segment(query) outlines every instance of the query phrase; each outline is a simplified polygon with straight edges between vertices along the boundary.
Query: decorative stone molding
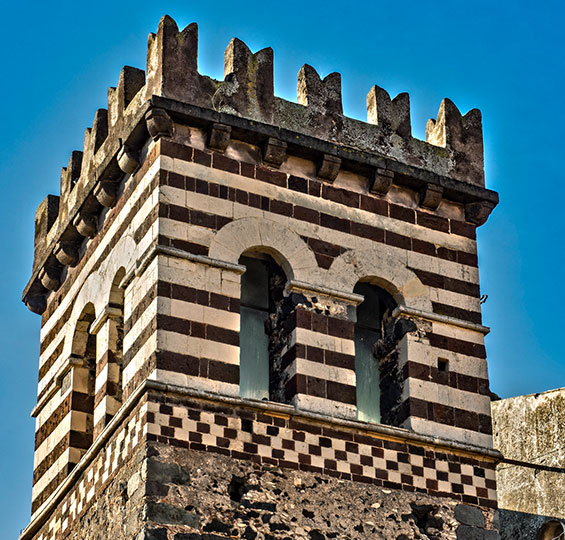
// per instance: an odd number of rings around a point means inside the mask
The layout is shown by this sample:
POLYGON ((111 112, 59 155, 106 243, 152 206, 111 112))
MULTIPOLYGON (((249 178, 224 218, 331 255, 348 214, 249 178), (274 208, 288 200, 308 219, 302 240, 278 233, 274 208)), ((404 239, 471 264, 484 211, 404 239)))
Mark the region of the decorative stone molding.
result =
POLYGON ((372 249, 363 250, 351 249, 336 258, 327 273, 325 280, 326 286, 340 290, 352 292, 358 281, 367 280, 381 287, 391 294, 399 305, 404 305, 427 312, 433 311, 428 287, 422 284, 418 277, 401 261, 396 258, 393 251, 382 245, 377 245, 372 249))
POLYGON ((241 255, 248 250, 255 249, 271 254, 283 268, 289 280, 294 279, 305 281, 310 281, 318 272, 318 265, 313 252, 297 233, 277 222, 262 218, 242 218, 229 223, 219 230, 212 240, 209 250, 209 258, 225 261, 237 265, 241 255))
POLYGON ((490 334, 490 328, 483 325, 473 323, 459 319, 426 311, 408 307, 404 305, 398 305, 392 313, 393 317, 398 317, 404 315, 430 321, 435 321, 466 329, 475 331, 484 335, 490 334))
POLYGON ((313 293, 343 301, 355 306, 359 305, 365 299, 362 295, 342 291, 322 286, 295 280, 289 280, 286 286, 287 291, 292 292, 304 292, 313 293))

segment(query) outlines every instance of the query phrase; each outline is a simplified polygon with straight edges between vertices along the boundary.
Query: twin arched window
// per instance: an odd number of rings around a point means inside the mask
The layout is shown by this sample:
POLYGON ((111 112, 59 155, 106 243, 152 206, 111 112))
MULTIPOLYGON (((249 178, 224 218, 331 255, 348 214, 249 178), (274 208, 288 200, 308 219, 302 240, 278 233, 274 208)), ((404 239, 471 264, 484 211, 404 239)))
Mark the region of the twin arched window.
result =
MULTIPOLYGON (((240 338, 240 396, 249 399, 283 401, 284 396, 281 392, 280 369, 277 358, 277 308, 282 300, 286 277, 283 271, 269 255, 255 254, 251 256, 243 255, 239 262, 247 268, 241 277, 240 338)), ((383 289, 368 282, 359 282, 354 289, 355 293, 363 296, 364 300, 357 307, 354 333, 357 411, 359 420, 370 422, 381 422, 381 400, 382 368, 379 363, 378 345, 384 343, 384 329, 395 305, 392 296, 383 289)))
POLYGON ((82 451, 88 449, 94 440, 120 408, 122 401, 123 343, 124 323, 123 319, 124 305, 124 290, 119 286, 125 273, 122 268, 116 275, 113 281, 108 304, 104 312, 96 317, 93 303, 86 304, 76 324, 71 348, 72 354, 70 364, 72 368, 61 382, 61 392, 65 393, 70 389, 72 393, 71 410, 75 415, 84 417, 82 421, 76 421, 76 425, 81 427, 73 431, 71 446, 82 451))

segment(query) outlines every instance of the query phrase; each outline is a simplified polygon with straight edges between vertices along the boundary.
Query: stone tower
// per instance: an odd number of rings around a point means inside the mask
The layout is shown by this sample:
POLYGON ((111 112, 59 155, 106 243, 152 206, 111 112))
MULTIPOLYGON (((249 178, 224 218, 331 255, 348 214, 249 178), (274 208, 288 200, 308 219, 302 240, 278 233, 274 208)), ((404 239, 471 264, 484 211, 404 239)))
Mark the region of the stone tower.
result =
POLYGON ((253 53, 237 38, 225 50, 225 81, 216 81, 197 72, 197 26, 193 23, 180 32, 172 18, 164 17, 148 41, 146 72, 126 66, 85 134, 83 151, 74 151, 61 175, 61 196, 47 196, 36 212, 34 269, 22 299, 42 320, 31 521, 20 540, 93 539, 166 540, 384 538, 462 538, 497 538, 495 466, 500 456, 492 447, 489 387, 481 316, 475 232, 498 202, 498 195, 484 187, 481 114, 475 109, 463 116, 447 98, 427 127, 426 143, 411 136, 409 95, 394 97, 375 85, 367 96, 368 123, 343 116, 339 73, 322 78, 307 64, 298 73, 297 104, 274 96, 272 49, 253 53))

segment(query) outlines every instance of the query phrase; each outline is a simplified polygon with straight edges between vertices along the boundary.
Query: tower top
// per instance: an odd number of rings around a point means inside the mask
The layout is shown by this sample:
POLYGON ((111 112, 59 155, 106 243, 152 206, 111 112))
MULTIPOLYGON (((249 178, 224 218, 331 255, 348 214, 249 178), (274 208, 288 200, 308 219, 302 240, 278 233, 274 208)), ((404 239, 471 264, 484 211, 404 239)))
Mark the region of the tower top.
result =
POLYGON ((475 108, 463 116, 451 100, 443 99, 436 118, 428 120, 425 142, 412 137, 409 96, 404 92, 392 99, 385 90, 375 85, 367 94, 367 123, 343 115, 340 73, 332 73, 322 79, 313 67, 305 64, 298 72, 297 103, 274 96, 273 51, 269 47, 254 53, 239 39, 233 38, 225 50, 223 82, 198 73, 197 67, 198 27, 194 22, 180 31, 172 17, 164 16, 160 21, 157 34, 149 34, 146 71, 127 66, 122 69, 117 86, 108 89, 108 108, 97 110, 91 128, 86 129, 83 150, 72 152, 68 166, 62 169, 60 196, 48 195, 37 210, 33 272, 22 299, 33 312, 44 313, 48 290, 56 289, 62 280, 65 266, 76 264, 79 256, 78 243, 96 234, 98 220, 103 208, 115 202, 117 187, 123 175, 136 169, 139 150, 152 130, 168 129, 166 122, 187 120, 210 131, 210 147, 221 151, 227 147, 231 137, 263 147, 263 162, 278 167, 290 154, 321 162, 317 175, 332 182, 340 169, 373 176, 372 192, 385 194, 392 182, 423 192, 424 206, 443 197, 465 205, 465 219, 476 225, 483 224, 498 201, 497 193, 485 189, 481 113, 475 108))

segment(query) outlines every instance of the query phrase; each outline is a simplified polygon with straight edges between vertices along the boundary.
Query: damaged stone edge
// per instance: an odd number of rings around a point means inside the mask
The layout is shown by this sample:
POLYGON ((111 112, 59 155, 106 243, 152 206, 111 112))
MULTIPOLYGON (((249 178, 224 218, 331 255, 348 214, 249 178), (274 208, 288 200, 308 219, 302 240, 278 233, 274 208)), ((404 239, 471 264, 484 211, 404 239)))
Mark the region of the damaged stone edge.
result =
POLYGON ((286 287, 289 292, 299 292, 316 293, 328 297, 343 300, 355 306, 363 302, 364 298, 362 295, 340 291, 335 289, 319 286, 296 280, 289 280, 286 287))
POLYGON ((299 411, 290 405, 223 396, 202 391, 179 385, 175 385, 147 379, 138 386, 103 430, 67 477, 50 496, 20 535, 18 540, 29 540, 34 535, 50 515, 55 506, 59 503, 123 421, 147 392, 154 391, 178 395, 207 401, 274 413, 284 418, 299 418, 312 420, 327 425, 344 427, 358 430, 369 435, 374 434, 392 441, 421 443, 428 446, 455 451, 460 454, 472 456, 480 455, 482 459, 496 463, 503 459, 502 454, 496 450, 419 434, 403 428, 378 424, 373 424, 324 415, 306 411, 299 411))
POLYGON ((490 334, 490 328, 486 326, 443 315, 412 308, 402 305, 398 305, 393 311, 392 316, 395 318, 402 315, 423 319, 425 320, 439 322, 478 332, 484 335, 490 334))
POLYGON ((287 155, 294 155, 307 158, 317 163, 322 167, 324 160, 335 162, 334 158, 340 159, 340 169, 361 174, 374 180, 375 174, 389 176, 394 179, 395 184, 407 187, 423 193, 422 202, 426 203, 426 188, 430 183, 438 187, 435 191, 441 190, 444 198, 463 204, 485 201, 491 203, 493 209, 498 203, 498 195, 495 191, 410 164, 403 163, 380 152, 377 148, 365 151, 344 143, 339 144, 282 127, 256 121, 229 113, 215 111, 154 94, 151 98, 151 106, 166 110, 172 120, 181 124, 188 124, 208 130, 215 125, 229 126, 231 138, 262 147, 270 141, 275 140, 284 145, 287 155))

